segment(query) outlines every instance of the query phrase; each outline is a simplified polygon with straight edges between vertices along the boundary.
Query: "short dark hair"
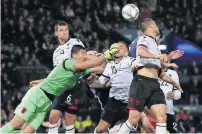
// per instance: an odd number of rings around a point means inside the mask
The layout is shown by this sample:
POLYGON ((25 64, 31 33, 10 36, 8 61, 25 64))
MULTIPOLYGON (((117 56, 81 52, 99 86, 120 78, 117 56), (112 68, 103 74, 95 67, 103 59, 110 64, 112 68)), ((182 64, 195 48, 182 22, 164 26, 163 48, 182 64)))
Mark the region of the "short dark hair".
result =
POLYGON ((139 29, 144 33, 147 29, 151 22, 152 21, 154 21, 150 18, 146 18, 142 20, 141 21, 139 25, 139 29))
POLYGON ((80 45, 74 45, 71 51, 71 57, 73 57, 73 54, 76 54, 82 49, 86 50, 85 47, 84 47, 80 45))
POLYGON ((127 43, 124 41, 119 41, 118 44, 119 42, 124 44, 129 52, 129 47, 127 43))
POLYGON ((65 22, 63 21, 59 21, 55 24, 54 28, 56 32, 58 27, 59 26, 63 26, 67 25, 67 26, 69 25, 65 22))

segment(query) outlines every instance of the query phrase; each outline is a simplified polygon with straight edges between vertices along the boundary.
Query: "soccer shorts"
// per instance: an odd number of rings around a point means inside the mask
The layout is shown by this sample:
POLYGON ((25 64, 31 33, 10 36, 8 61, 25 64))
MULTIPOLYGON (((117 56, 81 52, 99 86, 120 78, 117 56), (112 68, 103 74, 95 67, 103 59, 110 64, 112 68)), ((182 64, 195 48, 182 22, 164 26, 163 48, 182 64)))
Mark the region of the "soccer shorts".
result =
POLYGON ((112 128, 118 121, 126 122, 125 121, 127 120, 128 116, 129 112, 128 114, 127 104, 113 98, 109 98, 108 103, 107 105, 106 103, 106 105, 103 112, 101 116, 102 120, 103 120, 109 123, 109 125, 110 123, 112 128))
POLYGON ((72 91, 66 91, 55 99, 53 102, 52 109, 61 111, 62 113, 66 112, 71 114, 75 114, 79 111, 78 110, 79 105, 78 107, 79 100, 77 95, 75 91, 74 93, 73 89, 72 91))
POLYGON ((143 111, 145 106, 148 106, 149 109, 152 105, 159 104, 166 104, 165 99, 163 92, 160 88, 160 85, 157 79, 155 79, 143 76, 137 75, 133 80, 131 84, 129 95, 129 98, 128 109, 132 110, 136 110, 140 112, 142 112, 143 111))
POLYGON ((72 114, 77 114, 77 113, 79 109, 79 105, 85 101, 86 99, 86 93, 85 95, 86 90, 90 90, 85 88, 87 88, 85 80, 81 78, 82 79, 79 79, 75 87, 71 89, 66 89, 64 93, 63 93, 59 96, 53 101, 52 109, 58 110, 62 112, 62 113, 66 112, 72 114))
POLYGON ((17 107, 14 112, 14 113, 22 118, 30 125, 36 130, 38 129, 38 128, 42 123, 46 115, 46 114, 50 107, 52 102, 51 101, 44 92, 39 86, 35 86, 28 90, 28 91, 23 98, 21 102, 17 107))
POLYGON ((175 120, 175 115, 172 115, 167 113, 167 130, 171 133, 178 133, 178 126, 175 120))

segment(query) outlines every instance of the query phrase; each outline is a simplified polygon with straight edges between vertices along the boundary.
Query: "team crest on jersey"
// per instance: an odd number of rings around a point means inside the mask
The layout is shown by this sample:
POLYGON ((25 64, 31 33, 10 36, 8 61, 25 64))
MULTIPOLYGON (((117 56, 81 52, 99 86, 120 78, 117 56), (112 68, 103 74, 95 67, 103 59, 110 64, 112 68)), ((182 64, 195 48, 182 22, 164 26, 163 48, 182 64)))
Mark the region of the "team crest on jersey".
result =
POLYGON ((140 100, 136 100, 135 102, 137 106, 138 105, 140 104, 140 100))
POLYGON ((25 108, 23 108, 21 111, 22 115, 23 114, 28 110, 25 108))
POLYGON ((131 97, 129 101, 131 102, 129 103, 131 103, 135 102, 134 101, 133 97, 132 99, 131 97))
POLYGON ((64 54, 64 50, 62 50, 61 49, 60 54, 64 54))

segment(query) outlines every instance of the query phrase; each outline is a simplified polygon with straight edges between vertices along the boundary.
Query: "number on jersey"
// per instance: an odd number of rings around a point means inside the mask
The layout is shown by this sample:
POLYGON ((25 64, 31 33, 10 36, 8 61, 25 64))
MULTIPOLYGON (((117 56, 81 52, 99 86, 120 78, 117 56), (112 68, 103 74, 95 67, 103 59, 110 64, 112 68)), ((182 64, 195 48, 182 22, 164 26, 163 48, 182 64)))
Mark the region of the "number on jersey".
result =
POLYGON ((161 86, 169 86, 167 82, 163 81, 162 80, 161 86))

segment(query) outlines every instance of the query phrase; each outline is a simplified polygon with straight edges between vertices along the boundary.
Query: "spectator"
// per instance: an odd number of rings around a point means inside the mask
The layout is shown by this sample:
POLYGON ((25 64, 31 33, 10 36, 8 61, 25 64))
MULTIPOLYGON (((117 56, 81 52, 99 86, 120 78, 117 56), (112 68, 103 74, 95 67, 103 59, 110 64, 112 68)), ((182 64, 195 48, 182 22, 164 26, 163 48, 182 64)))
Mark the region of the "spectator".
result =
MULTIPOLYGON (((1 76, 2 80, 1 83, 2 87, 1 98, 2 102, 1 117, 1 123, 7 122, 13 115, 13 111, 15 107, 19 102, 24 94, 19 90, 22 88, 27 86, 30 76, 34 76, 32 70, 31 73, 26 73, 23 69, 20 74, 27 77, 21 77, 17 74, 16 67, 21 66, 26 67, 36 65, 36 66, 44 64, 52 67, 52 62, 48 62, 52 60, 52 52, 57 45, 53 29, 54 23, 58 20, 63 20, 69 23, 70 32, 72 37, 77 37, 84 42, 87 47, 95 49, 102 52, 109 48, 109 46, 112 42, 108 35, 108 30, 115 29, 137 27, 137 25, 133 23, 126 23, 121 16, 121 8, 128 3, 135 3, 140 8, 140 14, 139 18, 143 18, 151 16, 158 19, 161 28, 164 29, 168 28, 174 33, 193 42, 202 47, 202 16, 201 11, 202 1, 196 0, 189 1, 185 0, 175 1, 171 0, 161 1, 151 0, 147 1, 143 0, 139 1, 129 0, 115 1, 117 0, 107 0, 103 1, 99 0, 94 1, 90 0, 82 1, 84 0, 71 0, 67 1, 63 0, 57 1, 52 0, 48 1, 41 0, 43 1, 36 0, 32 1, 26 0, 20 1, 12 0, 12 4, 9 0, 2 0, 2 37, 1 44, 2 48, 1 61, 1 69, 2 71, 1 76), (17 93, 13 91, 19 91, 17 93)), ((201 85, 201 69, 200 65, 193 63, 192 69, 182 68, 183 73, 180 80, 187 96, 185 103, 186 104, 190 103, 194 105, 199 103, 200 97, 198 93, 201 85)), ((187 122, 192 122, 192 117, 191 117, 183 124, 185 118, 181 119, 182 125, 186 128, 181 132, 197 132, 201 129, 201 124, 191 125, 191 130, 185 127, 187 122), (193 126, 197 126, 194 130, 193 126)), ((79 125, 79 132, 93 132, 95 125, 91 117, 87 116, 85 121, 92 123, 91 127, 85 128, 85 125, 79 125)), ((98 109, 95 104, 88 109, 93 110, 98 109)), ((83 122, 83 119, 79 119, 77 123, 83 122)), ((94 103, 91 99, 89 102, 94 103)))
POLYGON ((40 61, 37 59, 35 54, 32 54, 32 57, 28 63, 28 65, 40 65, 40 61))
POLYGON ((70 18, 75 16, 74 11, 71 9, 69 5, 68 5, 65 10, 65 14, 67 18, 68 16, 70 18))

